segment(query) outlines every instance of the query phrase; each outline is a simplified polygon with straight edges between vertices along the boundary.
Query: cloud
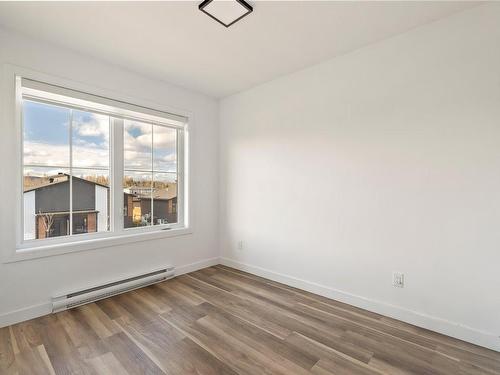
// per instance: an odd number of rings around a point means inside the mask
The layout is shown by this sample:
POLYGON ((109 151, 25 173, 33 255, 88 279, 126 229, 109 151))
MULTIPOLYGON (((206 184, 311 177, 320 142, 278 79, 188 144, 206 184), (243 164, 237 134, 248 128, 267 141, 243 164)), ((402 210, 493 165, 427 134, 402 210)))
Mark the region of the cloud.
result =
POLYGON ((151 170, 152 147, 154 142, 154 169, 176 172, 176 131, 172 129, 161 126, 153 126, 149 124, 139 123, 127 120, 125 122, 124 140, 125 168, 136 169, 151 170))
POLYGON ((175 130, 160 126, 155 126, 153 132, 154 140, 154 144, 155 148, 175 149, 176 145, 176 132, 175 130))
POLYGON ((55 145, 44 143, 32 142, 24 142, 24 164, 46 165, 65 166, 69 166, 69 149, 68 145, 55 145))
POLYGON ((176 152, 169 154, 159 158, 157 158, 157 160, 165 162, 169 162, 176 161, 176 152))
POLYGON ((86 138, 91 138, 94 144, 100 144, 107 147, 109 140, 109 132, 110 128, 108 116, 95 114, 91 113, 77 112, 73 119, 73 134, 74 142, 83 141, 91 142, 86 138))
POLYGON ((91 148, 86 145, 85 146, 81 146, 73 145, 73 168, 82 167, 86 168, 99 167, 109 168, 110 163, 109 158, 109 148, 91 148))
POLYGON ((101 124, 91 123, 83 123, 74 126, 74 129, 76 133, 82 136, 89 137, 101 137, 108 136, 108 132, 107 129, 102 129, 100 125, 101 124))
MULTIPOLYGON (((75 116, 73 131, 73 167, 82 168, 109 167, 109 124, 107 116, 85 113, 85 116, 75 116)), ((124 137, 124 161, 125 169, 134 169, 151 170, 152 146, 152 125, 128 121, 125 126, 124 137)), ((25 140, 24 145, 24 163, 36 165, 51 165, 69 167, 69 144, 51 144, 50 142, 25 140)), ((154 144, 154 170, 166 172, 176 172, 176 130, 159 126, 153 126, 154 144)))
MULTIPOLYGON (((69 145, 56 145, 34 142, 24 142, 24 164, 41 165, 49 165, 54 166, 69 167, 69 145)), ((83 147, 75 145, 73 148, 73 166, 85 168, 102 167, 109 168, 109 156, 108 149, 83 147)))

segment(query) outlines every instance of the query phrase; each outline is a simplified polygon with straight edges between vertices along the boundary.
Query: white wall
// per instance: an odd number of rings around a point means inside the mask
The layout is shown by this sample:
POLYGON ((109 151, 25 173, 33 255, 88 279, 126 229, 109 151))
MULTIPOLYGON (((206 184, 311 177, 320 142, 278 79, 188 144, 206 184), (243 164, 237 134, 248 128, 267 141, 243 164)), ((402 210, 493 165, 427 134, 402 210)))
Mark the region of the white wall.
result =
POLYGON ((25 239, 36 239, 36 216, 35 211, 36 207, 35 196, 35 191, 31 191, 23 194, 23 227, 24 231, 23 235, 25 239))
MULTIPOLYGON (((9 63, 41 72, 148 101, 170 108, 178 108, 192 113, 194 118, 192 137, 192 185, 194 233, 186 236, 142 242, 15 263, 0 264, 0 326, 21 319, 48 312, 48 303, 53 293, 83 285, 165 265, 175 265, 182 271, 216 262, 219 253, 217 228, 218 215, 217 156, 218 104, 214 99, 160 82, 147 79, 124 70, 75 53, 0 30, 0 64, 9 63)), ((14 126, 4 123, 2 116, 0 144, 0 158, 3 162, 0 168, 0 195, 2 199, 0 214, 0 246, 3 253, 15 247, 13 212, 16 208, 14 199, 7 198, 16 196, 16 186, 13 180, 17 166, 8 161, 13 160, 15 139, 14 126)))
POLYGON ((500 350, 500 7, 498 3, 478 7, 227 98, 221 102, 220 157, 220 225, 223 262, 452 335, 500 350), (392 271, 405 272, 406 284, 404 290, 391 287, 392 271), (244 250, 238 250, 238 240, 244 240, 244 250))
POLYGON ((95 185, 95 210, 98 211, 97 218, 97 231, 108 231, 108 208, 109 204, 108 200, 109 194, 109 189, 103 186, 95 185))

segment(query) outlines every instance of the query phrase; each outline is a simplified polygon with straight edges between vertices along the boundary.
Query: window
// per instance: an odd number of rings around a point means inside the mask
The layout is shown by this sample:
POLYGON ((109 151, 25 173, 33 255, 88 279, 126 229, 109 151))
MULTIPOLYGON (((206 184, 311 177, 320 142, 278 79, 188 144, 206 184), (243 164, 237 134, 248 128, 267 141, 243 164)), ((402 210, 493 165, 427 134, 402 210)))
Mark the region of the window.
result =
POLYGON ((110 164, 109 149, 109 136, 110 120, 109 116, 42 102, 32 98, 23 98, 22 106, 23 130, 23 161, 24 240, 39 239, 87 233, 109 231, 109 168, 110 164))
POLYGON ((125 228, 173 223, 177 223, 177 214, 172 208, 177 199, 177 131, 171 128, 125 119, 124 124, 124 211, 124 224, 125 228))
POLYGON ((184 156, 187 127, 187 118, 134 105, 25 79, 19 79, 20 115, 22 127, 22 151, 23 188, 22 195, 22 242, 43 243, 50 241, 66 242, 97 237, 109 237, 152 230, 185 228, 185 199, 184 156))

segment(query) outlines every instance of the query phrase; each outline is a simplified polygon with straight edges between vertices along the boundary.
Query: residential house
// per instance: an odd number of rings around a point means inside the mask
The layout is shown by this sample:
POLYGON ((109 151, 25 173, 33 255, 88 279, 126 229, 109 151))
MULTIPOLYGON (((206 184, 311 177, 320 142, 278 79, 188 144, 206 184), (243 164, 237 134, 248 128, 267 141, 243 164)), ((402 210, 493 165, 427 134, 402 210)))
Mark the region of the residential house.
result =
MULTIPOLYGON (((61 236, 70 234, 70 178, 68 174, 61 173, 55 176, 41 179, 40 184, 25 191, 23 195, 24 213, 24 239, 38 239, 61 236)), ((73 234, 89 233, 108 230, 109 196, 109 187, 95 182, 73 176, 72 182, 73 186, 73 234)))
POLYGON ((161 189, 145 187, 131 187, 124 190, 124 228, 136 226, 148 225, 151 221, 153 215, 153 224, 177 223, 177 186, 174 182, 161 189), (151 196, 153 199, 153 213, 151 214, 151 196))

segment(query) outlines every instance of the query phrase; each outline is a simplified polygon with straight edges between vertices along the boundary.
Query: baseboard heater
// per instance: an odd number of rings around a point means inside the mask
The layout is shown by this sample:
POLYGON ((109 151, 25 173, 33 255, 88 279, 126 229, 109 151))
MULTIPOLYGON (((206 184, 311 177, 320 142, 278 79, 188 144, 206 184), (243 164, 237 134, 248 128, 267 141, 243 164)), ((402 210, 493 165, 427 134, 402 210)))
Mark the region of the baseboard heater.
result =
POLYGON ((106 298, 122 293, 163 281, 175 277, 175 267, 167 267, 162 269, 114 281, 88 288, 59 295, 52 298, 52 311, 53 313, 65 310, 106 298))

